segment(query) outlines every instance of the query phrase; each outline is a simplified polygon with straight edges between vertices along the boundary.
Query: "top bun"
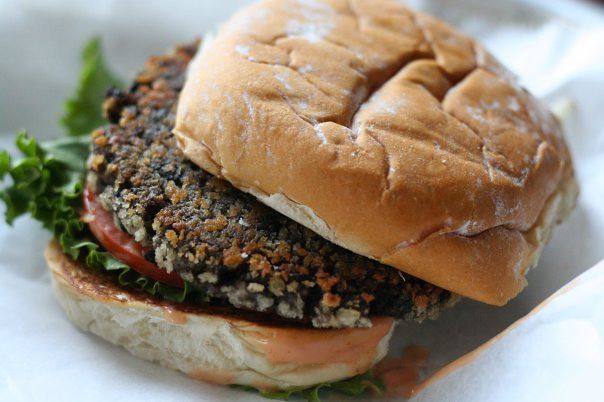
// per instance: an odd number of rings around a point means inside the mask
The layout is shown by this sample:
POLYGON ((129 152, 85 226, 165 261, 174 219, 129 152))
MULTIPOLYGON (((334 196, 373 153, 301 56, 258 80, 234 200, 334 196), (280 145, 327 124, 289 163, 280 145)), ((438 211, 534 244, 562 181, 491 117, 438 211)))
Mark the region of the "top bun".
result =
POLYGON ((337 244, 462 295, 492 304, 504 304, 526 285, 525 274, 535 263, 553 224, 570 212, 577 193, 570 156, 557 121, 545 106, 518 85, 514 77, 479 44, 436 19, 389 0, 264 0, 238 13, 226 24, 211 45, 205 46, 192 64, 179 102, 175 131, 182 149, 192 161, 337 244))

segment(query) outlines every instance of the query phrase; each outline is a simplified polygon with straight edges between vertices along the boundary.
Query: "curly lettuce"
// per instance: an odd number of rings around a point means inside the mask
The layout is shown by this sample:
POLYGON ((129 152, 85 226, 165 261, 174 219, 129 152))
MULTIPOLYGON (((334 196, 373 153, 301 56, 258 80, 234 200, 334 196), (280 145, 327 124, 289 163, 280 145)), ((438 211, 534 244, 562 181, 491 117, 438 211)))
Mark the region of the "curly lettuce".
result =
MULTIPOLYGON (((86 45, 82 54, 83 67, 75 95, 65 103, 65 112, 59 123, 66 129, 67 137, 41 143, 22 130, 16 135, 15 143, 22 157, 15 161, 7 151, 0 150, 0 181, 9 176, 12 183, 0 190, 0 198, 6 206, 5 219, 10 226, 19 216, 28 215, 41 223, 43 227, 51 232, 65 253, 75 260, 80 260, 92 269, 113 274, 121 286, 143 290, 162 299, 178 302, 189 301, 207 301, 207 296, 186 282, 184 288, 172 287, 158 282, 138 273, 116 259, 99 245, 80 218, 83 191, 86 172, 86 161, 90 152, 90 132, 106 123, 102 115, 101 107, 107 88, 121 85, 115 74, 110 71, 104 60, 99 39, 95 38, 86 45)), ((358 396, 370 390, 381 396, 384 390, 383 383, 368 373, 342 381, 318 384, 310 387, 271 392, 258 391, 268 399, 288 400, 293 397, 301 397, 312 402, 320 402, 320 392, 330 390, 352 396, 358 396)), ((235 386, 241 389, 256 391, 253 387, 235 386)))
POLYGON ((93 38, 84 47, 81 57, 82 66, 78 85, 75 94, 65 102, 65 111, 60 121, 61 125, 66 129, 68 135, 73 136, 86 135, 96 128, 102 126, 105 122, 100 105, 108 88, 122 86, 121 82, 108 67, 103 56, 100 38, 93 38))
POLYGON ((373 391, 373 393, 379 396, 383 396, 385 391, 384 383, 369 372, 348 379, 332 383, 324 383, 318 384, 308 387, 303 387, 280 391, 261 391, 249 386, 232 386, 235 388, 253 392, 258 392, 264 397, 268 399, 289 401, 292 398, 301 398, 305 399, 309 402, 321 402, 320 391, 332 391, 349 396, 359 396, 364 394, 368 391, 373 391))
POLYGON ((61 139, 40 144, 33 138, 22 131, 17 134, 16 145, 23 157, 14 162, 7 151, 0 151, 0 179, 10 175, 13 183, 0 191, 0 198, 6 206, 5 217, 7 223, 12 224, 16 218, 27 214, 39 222, 52 233, 64 252, 72 258, 84 261, 88 267, 114 273, 121 285, 141 289, 153 295, 158 295, 164 299, 181 302, 195 293, 189 283, 183 288, 175 288, 150 279, 138 273, 114 258, 99 246, 89 232, 87 226, 80 219, 83 186, 86 170, 85 163, 89 152, 90 140, 88 136, 61 139))
POLYGON ((98 244, 80 219, 80 214, 86 169, 86 161, 90 152, 90 131, 103 124, 101 106, 107 89, 119 82, 106 66, 103 58, 99 39, 95 38, 86 45, 82 54, 83 70, 75 96, 66 102, 66 113, 61 120, 69 136, 48 142, 40 143, 23 131, 17 134, 15 142, 22 157, 15 161, 7 151, 0 151, 0 180, 9 175, 12 183, 0 191, 0 198, 6 206, 5 221, 12 225, 15 219, 26 214, 38 221, 53 234, 64 252, 72 258, 84 261, 89 268, 113 273, 121 285, 142 290, 167 300, 182 302, 186 299, 205 299, 204 295, 187 283, 184 288, 172 287, 158 282, 138 273, 114 258, 98 244))

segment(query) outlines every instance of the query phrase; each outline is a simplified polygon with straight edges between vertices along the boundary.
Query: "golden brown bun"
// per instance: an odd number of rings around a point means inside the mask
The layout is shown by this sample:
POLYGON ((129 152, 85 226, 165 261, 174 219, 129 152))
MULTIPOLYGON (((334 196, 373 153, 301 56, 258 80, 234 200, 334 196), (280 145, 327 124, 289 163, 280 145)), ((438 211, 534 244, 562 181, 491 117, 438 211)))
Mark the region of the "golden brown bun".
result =
POLYGON ((514 77, 477 43, 438 20, 388 0, 265 0, 238 13, 192 63, 179 103, 175 132, 185 153, 194 162, 339 245, 465 296, 492 304, 504 304, 526 285, 525 274, 536 262, 553 224, 563 219, 572 208, 577 192, 570 156, 558 122, 542 103, 518 86, 514 77))
POLYGON ((45 255, 52 274, 53 286, 57 299, 69 318, 82 330, 89 331, 114 344, 122 346, 134 355, 183 372, 197 379, 214 383, 247 385, 266 390, 284 389, 340 380, 365 372, 385 356, 393 327, 393 320, 388 318, 373 318, 373 328, 333 330, 325 330, 288 326, 271 322, 245 319, 259 315, 221 307, 197 308, 174 303, 159 301, 149 296, 122 288, 106 277, 93 273, 64 254, 56 242, 52 242, 47 249, 45 255), (274 350, 282 350, 279 355, 274 350))

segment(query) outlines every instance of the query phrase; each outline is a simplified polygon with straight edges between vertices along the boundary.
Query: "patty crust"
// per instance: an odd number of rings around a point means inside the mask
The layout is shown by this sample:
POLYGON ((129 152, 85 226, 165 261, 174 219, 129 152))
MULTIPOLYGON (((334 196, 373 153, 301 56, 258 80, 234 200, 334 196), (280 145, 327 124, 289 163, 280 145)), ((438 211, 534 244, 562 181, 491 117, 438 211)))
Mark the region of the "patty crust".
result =
POLYGON ((179 93, 183 85, 187 66, 199 46, 195 44, 179 47, 173 53, 149 58, 144 71, 139 74, 128 92, 111 88, 104 104, 105 113, 111 124, 94 132, 92 152, 89 162, 89 184, 99 196, 103 207, 112 212, 118 225, 151 250, 145 257, 165 270, 178 272, 182 278, 204 291, 212 298, 221 300, 239 308, 271 313, 291 319, 311 321, 314 327, 345 327, 369 325, 368 315, 379 315, 420 321, 426 318, 435 318, 444 307, 453 303, 458 297, 443 289, 334 245, 313 232, 263 205, 253 198, 187 161, 178 147, 172 132, 179 93))

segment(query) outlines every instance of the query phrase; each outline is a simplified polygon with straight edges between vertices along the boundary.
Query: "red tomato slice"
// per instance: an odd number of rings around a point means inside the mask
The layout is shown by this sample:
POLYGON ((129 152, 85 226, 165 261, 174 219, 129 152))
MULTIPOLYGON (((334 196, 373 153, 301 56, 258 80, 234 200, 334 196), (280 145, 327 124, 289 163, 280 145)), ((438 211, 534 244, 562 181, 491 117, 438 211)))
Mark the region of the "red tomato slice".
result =
POLYGON ((94 192, 87 188, 84 189, 84 208, 83 213, 91 231, 103 247, 117 259, 126 264, 139 273, 157 281, 165 284, 177 287, 183 287, 184 283, 181 277, 175 272, 168 273, 167 271, 158 267, 144 258, 143 254, 145 250, 140 244, 135 241, 133 237, 118 228, 114 223, 112 214, 105 210, 99 203, 94 192))

